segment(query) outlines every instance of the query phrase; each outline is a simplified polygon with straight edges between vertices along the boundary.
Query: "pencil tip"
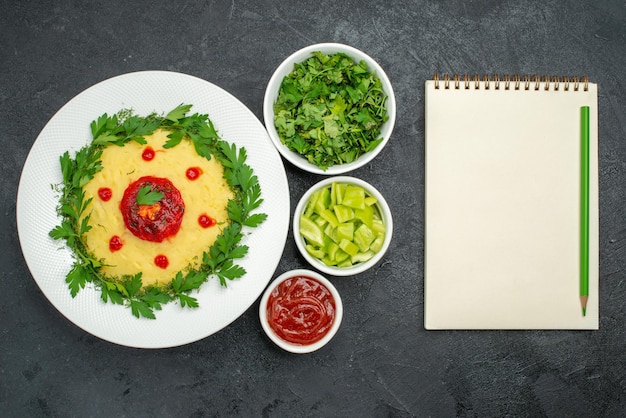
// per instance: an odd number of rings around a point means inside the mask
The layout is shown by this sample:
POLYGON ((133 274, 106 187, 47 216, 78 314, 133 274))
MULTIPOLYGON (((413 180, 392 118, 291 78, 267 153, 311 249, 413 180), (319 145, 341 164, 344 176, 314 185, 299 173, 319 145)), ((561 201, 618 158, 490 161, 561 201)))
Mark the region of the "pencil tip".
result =
POLYGON ((586 311, 588 299, 588 296, 581 296, 581 300, 582 310, 583 316, 586 316, 586 311))

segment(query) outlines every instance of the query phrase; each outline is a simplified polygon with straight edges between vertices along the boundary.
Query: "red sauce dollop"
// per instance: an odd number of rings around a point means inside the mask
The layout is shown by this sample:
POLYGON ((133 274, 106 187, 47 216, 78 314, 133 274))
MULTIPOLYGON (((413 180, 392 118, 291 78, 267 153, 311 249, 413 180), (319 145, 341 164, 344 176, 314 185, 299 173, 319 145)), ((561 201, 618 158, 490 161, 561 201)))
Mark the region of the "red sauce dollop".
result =
POLYGON ((175 235, 180 227, 185 209, 184 201, 179 191, 168 179, 149 176, 144 176, 129 185, 125 191, 120 204, 120 208, 126 227, 136 236, 141 239, 153 242, 162 242, 165 238, 175 235), (137 205, 137 194, 143 185, 149 185, 152 191, 160 192, 164 195, 158 202, 152 205, 137 205))
POLYGON ((186 170, 186 176, 189 180, 193 181, 197 179, 202 173, 202 170, 198 167, 191 167, 186 170))
POLYGON ((199 215, 198 222, 202 228, 208 228, 215 225, 217 222, 216 220, 205 214, 199 215))
POLYGON ((305 345, 315 343, 324 337, 330 330, 335 318, 335 301, 329 289, 321 283, 313 278, 302 276, 297 276, 288 279, 277 286, 270 295, 267 304, 267 318, 270 326, 279 337, 286 341, 294 344, 305 345))
POLYGON ((109 250, 112 252, 119 251, 123 247, 123 243, 120 237, 116 235, 115 235, 110 238, 109 245, 109 250))
POLYGON ((112 191, 110 188, 106 187, 100 187, 98 191, 98 195, 102 201, 106 202, 110 200, 112 197, 112 191))
POLYGON ((168 258, 164 255, 160 254, 161 255, 157 255, 154 260, 155 265, 163 269, 165 269, 168 267, 169 263, 169 262, 168 258))
POLYGON ((143 151, 142 155, 142 159, 146 161, 150 161, 154 159, 155 155, 155 151, 151 147, 147 146, 143 151))

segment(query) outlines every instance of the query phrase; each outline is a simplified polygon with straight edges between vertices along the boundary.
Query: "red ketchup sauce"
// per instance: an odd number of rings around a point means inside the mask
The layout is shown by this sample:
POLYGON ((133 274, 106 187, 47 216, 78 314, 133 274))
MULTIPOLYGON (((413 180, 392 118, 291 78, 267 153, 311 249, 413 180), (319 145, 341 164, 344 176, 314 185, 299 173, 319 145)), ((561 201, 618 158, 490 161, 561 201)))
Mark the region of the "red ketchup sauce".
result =
POLYGON ((120 251, 123 246, 123 242, 119 236, 115 235, 110 238, 109 245, 109 249, 111 252, 120 251))
POLYGON ((109 201, 112 197, 112 191, 110 188, 106 187, 100 187, 98 191, 98 195, 101 200, 105 202, 109 201))
POLYGON ((279 284, 270 295, 267 304, 267 319, 271 328, 281 339, 294 344, 305 345, 314 343, 322 339, 330 330, 334 321, 336 309, 335 301, 329 289, 317 280, 304 276, 294 276, 279 284))
POLYGON ((191 167, 186 170, 186 176, 189 180, 193 181, 198 179, 199 176, 203 173, 201 169, 198 167, 191 167))
POLYGON ((153 160, 155 156, 155 151, 149 146, 145 148, 142 153, 142 159, 145 161, 149 161, 153 160))
POLYGON ((168 179, 149 176, 144 176, 133 182, 126 189, 120 203, 120 208, 126 228, 140 239, 155 242, 161 242, 165 239, 176 234, 180 227, 185 209, 184 201, 179 191, 168 179), (137 203, 137 194, 144 185, 149 185, 152 191, 160 192, 164 195, 159 201, 151 205, 141 205, 137 203))
POLYGON ((203 228, 208 228, 215 225, 217 222, 216 220, 205 214, 203 214, 199 216, 198 221, 199 225, 203 228))
POLYGON ((154 260, 155 265, 163 269, 165 269, 168 267, 169 263, 169 262, 168 258, 164 255, 160 254, 161 255, 157 255, 154 260))

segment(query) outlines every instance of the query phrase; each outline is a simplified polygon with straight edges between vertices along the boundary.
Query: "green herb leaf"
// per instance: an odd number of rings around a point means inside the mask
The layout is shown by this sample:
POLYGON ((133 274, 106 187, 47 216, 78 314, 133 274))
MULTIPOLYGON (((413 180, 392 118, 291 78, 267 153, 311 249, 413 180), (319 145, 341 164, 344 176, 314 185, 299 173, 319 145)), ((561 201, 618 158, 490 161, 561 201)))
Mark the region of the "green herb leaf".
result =
POLYGON ((193 297, 180 293, 182 294, 177 294, 178 299, 182 307, 196 308, 200 306, 199 305, 197 299, 193 297))
POLYGON ((73 161, 67 151, 60 157, 60 161, 63 178, 63 183, 69 183, 72 177, 73 167, 73 161))
POLYGON ((181 104, 171 111, 164 118, 173 122, 178 122, 180 118, 181 119, 188 113, 192 106, 193 105, 189 105, 181 104))
POLYGON ((233 280, 244 276, 246 272, 245 269, 240 266, 236 265, 230 260, 224 262, 222 268, 216 273, 219 279, 222 286, 227 286, 227 280, 233 280))
POLYGON ((62 222, 61 225, 56 226, 49 232, 49 236, 56 240, 63 239, 68 239, 71 237, 77 236, 76 235, 73 228, 70 223, 66 222, 62 222))
POLYGON ((124 287, 126 288, 128 296, 131 297, 135 296, 136 293, 141 289, 142 285, 142 278, 141 280, 142 273, 140 272, 133 276, 127 278, 125 282, 124 283, 124 287))
POLYGON ((109 136, 114 136, 119 131, 118 122, 118 116, 114 115, 110 117, 105 113, 96 120, 92 121, 91 126, 92 138, 95 139, 102 137, 109 136))
POLYGON ((153 133, 155 129, 159 127, 161 121, 143 118, 140 118, 136 116, 132 116, 124 121, 123 126, 125 130, 126 134, 125 140, 133 140, 141 144, 146 144, 144 137, 153 133))
POLYGON ((142 300, 130 299, 130 305, 132 313, 135 317, 139 318, 143 317, 149 319, 154 319, 156 318, 154 314, 153 309, 149 304, 142 300))
POLYGON ((181 307, 186 307, 195 308, 199 306, 197 299, 189 296, 184 293, 198 288, 205 282, 208 275, 204 272, 191 271, 185 276, 183 276, 182 272, 179 271, 172 282, 172 287, 175 293, 175 297, 178 298, 181 307))
POLYGON ((164 144, 164 148, 167 149, 174 147, 180 143, 183 139, 186 133, 182 130, 177 130, 179 131, 175 131, 168 135, 169 140, 164 144))
POLYGON ((144 294, 140 298, 141 301, 145 302, 152 308, 157 310, 161 310, 163 304, 165 304, 171 301, 171 297, 166 293, 162 292, 160 288, 152 287, 144 294))
POLYGON ((203 272, 191 271, 185 276, 183 276, 182 272, 178 272, 175 278, 172 282, 172 286, 175 292, 175 293, 179 293, 186 292, 199 288, 202 283, 206 280, 207 274, 203 272))
POLYGON ((106 304, 110 300, 114 304, 124 305, 124 297, 117 288, 116 284, 106 281, 102 280, 101 291, 101 298, 106 304))
POLYGON ((158 202, 164 197, 164 193, 160 192, 156 190, 152 190, 152 186, 147 184, 141 187, 138 192, 136 198, 136 203, 139 205, 153 205, 158 202))
POLYGON ((248 217, 243 223, 245 226, 252 227, 257 227, 267 219, 267 214, 262 213, 260 214, 254 214, 248 217))
POLYGON ((66 277, 66 282, 69 284, 70 292, 73 299, 79 291, 85 287, 86 283, 91 281, 91 277, 88 271, 83 266, 75 264, 66 277))

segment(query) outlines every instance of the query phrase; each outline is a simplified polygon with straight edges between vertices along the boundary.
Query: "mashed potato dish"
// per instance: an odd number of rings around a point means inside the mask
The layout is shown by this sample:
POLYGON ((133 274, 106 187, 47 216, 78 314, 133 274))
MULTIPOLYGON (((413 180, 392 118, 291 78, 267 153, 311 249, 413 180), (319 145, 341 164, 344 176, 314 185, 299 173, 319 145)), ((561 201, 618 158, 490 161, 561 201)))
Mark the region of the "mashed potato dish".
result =
POLYGON ((130 142, 123 146, 109 146, 104 149, 101 158, 102 168, 84 188, 85 198, 92 198, 89 223, 92 227, 85 235, 85 246, 98 259, 104 260, 101 272, 108 276, 134 275, 142 271, 143 286, 168 283, 178 271, 198 266, 202 259, 203 252, 214 243, 220 230, 228 222, 227 203, 234 195, 223 177, 224 171, 222 164, 215 158, 209 160, 198 155, 190 141, 184 141, 169 150, 164 148, 169 131, 159 130, 145 138, 146 144, 130 142), (137 196, 142 187, 149 193, 156 193, 151 201, 142 202, 137 196))
POLYGON ((249 252, 244 236, 265 220, 268 215, 255 212, 263 202, 258 178, 246 161, 246 151, 222 139, 206 114, 187 115, 192 105, 182 104, 163 116, 155 114, 139 117, 123 110, 112 116, 104 114, 90 124, 93 140, 73 155, 66 151, 59 159, 64 183, 56 185, 60 196, 57 210, 62 222, 48 233, 54 240, 64 240, 73 253, 75 261, 65 280, 73 298, 82 289, 91 285, 101 292, 102 302, 129 306, 134 316, 155 319, 154 312, 161 309, 161 305, 175 301, 183 307, 198 308, 199 302, 190 294, 211 277, 216 277, 224 287, 229 281, 241 278, 247 273, 237 262, 249 252))

